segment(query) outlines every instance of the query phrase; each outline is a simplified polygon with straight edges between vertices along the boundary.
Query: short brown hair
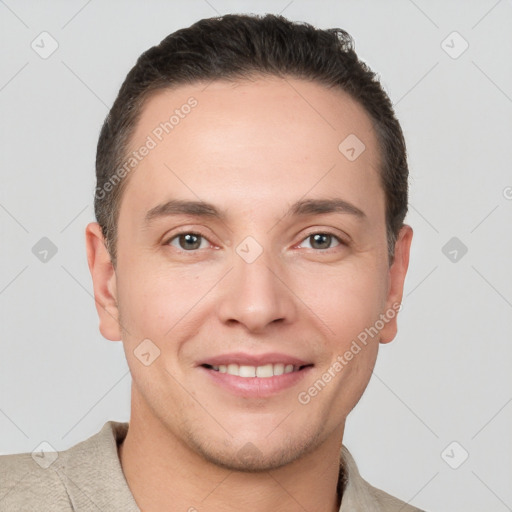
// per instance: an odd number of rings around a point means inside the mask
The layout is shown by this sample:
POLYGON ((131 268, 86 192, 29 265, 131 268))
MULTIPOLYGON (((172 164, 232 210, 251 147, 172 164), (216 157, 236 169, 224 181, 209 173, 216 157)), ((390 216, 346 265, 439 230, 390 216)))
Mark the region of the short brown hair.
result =
POLYGON ((116 172, 123 165, 131 138, 141 114, 144 103, 155 91, 201 81, 243 79, 256 75, 300 78, 313 81, 329 87, 339 87, 362 105, 372 120, 381 150, 380 177, 386 200, 386 225, 389 262, 393 261, 395 243, 408 209, 408 170, 405 141, 400 125, 394 114, 392 103, 380 84, 377 76, 355 53, 353 40, 347 32, 338 28, 323 30, 306 23, 292 22, 281 16, 268 14, 264 16, 228 14, 224 16, 200 20, 189 27, 176 31, 142 54, 123 82, 117 97, 102 127, 97 147, 96 166, 97 185, 95 197, 95 216, 101 227, 114 267, 116 263, 117 225, 122 193, 128 179, 116 180, 116 172))

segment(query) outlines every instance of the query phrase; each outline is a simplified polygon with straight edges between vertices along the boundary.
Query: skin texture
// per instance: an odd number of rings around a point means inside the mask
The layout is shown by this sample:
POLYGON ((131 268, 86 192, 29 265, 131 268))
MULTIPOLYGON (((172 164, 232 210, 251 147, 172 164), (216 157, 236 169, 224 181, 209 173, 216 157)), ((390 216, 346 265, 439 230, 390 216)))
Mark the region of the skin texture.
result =
POLYGON ((156 93, 146 104, 132 141, 132 150, 141 147, 155 128, 193 95, 198 104, 157 144, 129 175, 119 214, 116 269, 112 265, 97 223, 86 226, 87 250, 102 335, 112 341, 122 340, 133 379, 130 430, 119 452, 123 470, 139 507, 145 510, 251 511, 338 510, 339 500, 336 494, 340 451, 346 417, 365 391, 376 360, 379 344, 392 341, 397 331, 395 315, 309 403, 301 404, 297 397, 323 375, 361 333, 402 298, 412 236, 411 226, 403 226, 396 245, 394 264, 388 266, 385 221, 385 197, 379 181, 379 150, 372 124, 364 109, 346 94, 302 79, 261 78, 253 81, 198 83, 156 93), (293 386, 266 397, 238 396, 213 382, 207 371, 197 366, 207 358, 232 352, 259 354, 274 352, 294 356, 313 364, 306 376, 293 386), (227 213, 223 220, 185 215, 162 217, 145 227, 144 217, 150 209, 171 199, 206 201, 227 213), (291 217, 284 213, 297 200, 342 198, 365 212, 365 219, 339 212, 291 217), (337 148, 349 134, 355 134, 367 147, 355 161, 349 161, 337 148), (145 338, 159 348, 160 356, 146 367, 133 353, 145 338), (250 235, 263 251, 253 263, 247 263, 237 252, 238 245, 250 235), (199 249, 184 250, 177 233, 201 233, 199 249), (346 243, 333 239, 327 249, 317 248, 310 235, 329 232, 346 243))

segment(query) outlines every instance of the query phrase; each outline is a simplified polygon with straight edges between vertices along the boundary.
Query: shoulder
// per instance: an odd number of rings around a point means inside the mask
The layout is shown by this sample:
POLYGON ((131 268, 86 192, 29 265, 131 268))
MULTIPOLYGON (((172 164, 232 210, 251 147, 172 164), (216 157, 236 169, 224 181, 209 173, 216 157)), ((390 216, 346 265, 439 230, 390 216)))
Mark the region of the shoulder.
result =
POLYGON ((388 512, 426 512, 405 502, 387 493, 380 489, 374 487, 365 481, 367 492, 372 495, 373 498, 378 505, 380 510, 388 512))
POLYGON ((373 486, 366 481, 360 474, 356 464, 352 456, 346 447, 342 445, 342 460, 343 468, 346 473, 345 478, 345 487, 343 492, 342 505, 343 510, 349 510, 365 512, 425 512, 400 499, 389 494, 384 491, 373 486))
POLYGON ((80 509, 87 510, 93 500, 88 496, 95 496, 98 492, 102 497, 108 489, 104 483, 113 474, 122 474, 117 457, 116 439, 125 436, 128 424, 108 421, 100 431, 87 439, 63 451, 25 453, 0 456, 0 510, 10 512, 32 510, 40 512, 66 512, 80 509))
POLYGON ((71 510, 69 499, 64 485, 58 473, 57 467, 49 466, 45 467, 49 460, 47 454, 41 454, 40 464, 30 452, 21 454, 7 455, 0 456, 0 510, 12 511, 31 510, 47 511, 54 510, 71 510))

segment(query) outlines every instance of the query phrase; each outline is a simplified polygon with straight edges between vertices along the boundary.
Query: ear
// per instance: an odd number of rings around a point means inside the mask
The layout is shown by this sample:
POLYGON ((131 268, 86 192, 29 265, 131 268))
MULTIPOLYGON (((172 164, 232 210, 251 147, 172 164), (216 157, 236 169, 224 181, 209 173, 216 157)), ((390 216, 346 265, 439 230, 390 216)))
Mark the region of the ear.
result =
POLYGON ((117 341, 121 340, 121 330, 119 322, 119 312, 117 302, 116 275, 108 252, 100 225, 95 222, 87 225, 85 232, 87 256, 89 269, 93 280, 94 296, 99 319, 99 328, 102 335, 107 339, 113 341, 117 341))
POLYGON ((389 312, 386 316, 388 320, 380 332, 380 343, 389 343, 394 339, 397 333, 397 323, 398 309, 397 305, 401 304, 403 293, 404 283, 409 263, 410 250, 413 234, 412 228, 408 225, 404 225, 400 231, 395 245, 394 260, 388 272, 388 291, 385 311, 389 312))

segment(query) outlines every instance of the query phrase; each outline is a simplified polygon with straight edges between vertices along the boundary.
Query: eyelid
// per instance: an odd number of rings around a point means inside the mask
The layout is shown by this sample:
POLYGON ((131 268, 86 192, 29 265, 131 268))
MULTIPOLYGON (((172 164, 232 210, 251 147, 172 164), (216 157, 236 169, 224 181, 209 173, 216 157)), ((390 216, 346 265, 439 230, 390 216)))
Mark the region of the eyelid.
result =
MULTIPOLYGON (((306 234, 302 235, 300 240, 294 247, 303 243, 308 238, 316 234, 322 234, 334 237, 341 245, 348 246, 351 240, 347 234, 343 236, 334 230, 332 229, 324 229, 320 227, 312 227, 307 230, 306 234)), ((180 231, 174 231, 171 235, 164 237, 163 245, 170 245, 170 242, 181 235, 188 234, 199 236, 207 241, 212 246, 216 245, 211 241, 209 237, 200 230, 192 228, 182 227, 184 228, 178 228, 180 231)), ((319 250, 312 249, 316 252, 326 252, 336 249, 332 248, 319 250)), ((192 251, 187 251, 176 248, 178 251, 185 252, 197 252, 201 249, 197 249, 192 251)))
MULTIPOLYGON (((210 240, 209 236, 205 235, 202 231, 197 229, 184 227, 185 228, 178 228, 177 227, 178 231, 173 231, 172 234, 168 234, 163 237, 163 245, 169 245, 170 247, 170 242, 181 235, 190 234, 200 237, 204 239, 212 246, 216 245, 210 240)), ((185 252, 198 252, 199 249, 192 251, 186 251, 182 249, 176 248, 178 251, 185 252)))
POLYGON ((349 245, 351 239, 348 235, 344 235, 340 234, 337 230, 335 230, 328 228, 315 227, 309 229, 305 235, 300 240, 299 244, 311 236, 315 234, 320 234, 329 235, 335 238, 339 241, 341 245, 349 245))

